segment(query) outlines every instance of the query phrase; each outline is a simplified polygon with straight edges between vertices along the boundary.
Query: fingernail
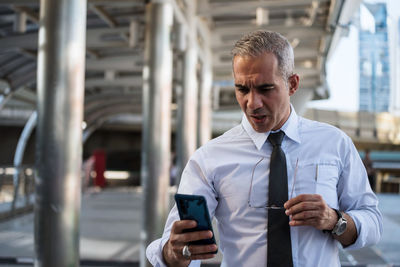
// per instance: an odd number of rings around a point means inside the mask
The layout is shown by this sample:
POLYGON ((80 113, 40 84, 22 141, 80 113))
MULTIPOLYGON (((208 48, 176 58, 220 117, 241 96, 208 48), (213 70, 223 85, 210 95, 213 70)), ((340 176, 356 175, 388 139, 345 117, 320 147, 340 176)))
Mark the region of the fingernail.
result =
POLYGON ((285 210, 285 214, 288 215, 289 214, 289 210, 285 210))

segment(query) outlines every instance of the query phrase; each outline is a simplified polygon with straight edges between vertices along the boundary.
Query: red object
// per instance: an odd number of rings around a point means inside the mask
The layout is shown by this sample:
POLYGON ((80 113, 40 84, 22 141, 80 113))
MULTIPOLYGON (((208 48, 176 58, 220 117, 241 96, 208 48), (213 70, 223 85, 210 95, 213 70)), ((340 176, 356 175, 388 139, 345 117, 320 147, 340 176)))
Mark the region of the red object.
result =
POLYGON ((106 156, 104 150, 97 150, 93 152, 94 160, 94 169, 96 173, 95 184, 95 186, 99 186, 99 187, 103 188, 107 185, 106 184, 104 173, 106 169, 106 156))

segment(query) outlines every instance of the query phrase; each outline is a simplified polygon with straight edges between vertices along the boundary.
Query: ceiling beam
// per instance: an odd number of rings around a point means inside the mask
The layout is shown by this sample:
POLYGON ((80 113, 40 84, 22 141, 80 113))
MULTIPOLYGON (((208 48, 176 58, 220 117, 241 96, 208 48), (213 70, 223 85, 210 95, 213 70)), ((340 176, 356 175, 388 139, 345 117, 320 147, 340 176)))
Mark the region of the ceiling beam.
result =
POLYGON ((262 29, 272 31, 280 32, 281 34, 286 36, 291 34, 297 36, 302 37, 305 35, 309 36, 312 35, 319 36, 325 33, 325 30, 319 27, 312 26, 312 27, 300 25, 293 26, 289 27, 284 25, 259 26, 251 24, 241 24, 230 25, 222 26, 216 26, 213 32, 214 38, 216 34, 217 35, 235 35, 242 36, 244 33, 262 29))
POLYGON ((21 6, 17 6, 15 5, 11 7, 15 12, 21 13, 25 13, 28 18, 28 19, 37 24, 39 24, 39 14, 38 14, 30 8, 29 7, 21 6))
POLYGON ((134 76, 132 77, 119 77, 114 80, 111 80, 99 78, 89 78, 85 80, 85 87, 134 87, 141 86, 142 84, 142 77, 140 76, 134 76))
MULTIPOLYGON (((120 41, 112 39, 123 34, 129 34, 129 27, 118 27, 114 28, 87 29, 87 38, 86 43, 88 48, 114 47, 125 47, 129 44, 122 37, 120 41)), ((38 33, 29 33, 20 35, 10 36, 6 38, 0 38, 0 51, 14 50, 16 47, 24 49, 37 49, 38 43, 38 33)))
POLYGON ((114 105, 110 105, 110 106, 105 103, 106 104, 102 106, 96 111, 89 114, 85 114, 84 120, 89 124, 90 124, 96 120, 97 119, 106 116, 110 114, 121 113, 126 113, 133 114, 138 113, 140 114, 142 110, 141 106, 137 105, 132 105, 132 103, 126 103, 122 105, 122 104, 116 106, 114 105))
MULTIPOLYGON (((118 7, 135 7, 139 6, 142 7, 145 5, 143 0, 88 0, 87 2, 91 4, 100 5, 108 5, 118 7)), ((40 0, 0 0, 0 5, 15 5, 17 1, 19 6, 20 5, 38 5, 40 2, 40 0)))
POLYGON ((29 50, 18 48, 15 50, 20 54, 28 58, 33 60, 37 60, 37 51, 33 50, 29 50))
POLYGON ((114 28, 118 26, 118 24, 116 20, 107 12, 103 6, 94 5, 90 5, 90 9, 106 23, 109 27, 114 28))
POLYGON ((140 90, 133 90, 135 91, 126 92, 123 94, 115 92, 109 92, 101 93, 93 95, 85 96, 85 105, 91 102, 102 101, 107 99, 116 98, 122 98, 120 97, 127 98, 141 98, 142 96, 142 91, 140 90))
POLYGON ((243 36, 243 34, 263 29, 266 30, 278 32, 285 36, 289 41, 296 37, 302 44, 302 40, 319 39, 322 35, 326 35, 327 33, 324 28, 314 26, 308 27, 309 26, 299 25, 290 27, 283 25, 258 26, 254 24, 245 24, 240 24, 229 25, 219 26, 215 26, 212 32, 211 37, 211 42, 214 47, 217 47, 225 45, 229 45, 233 46, 235 42, 243 36))
POLYGON ((100 54, 96 51, 92 49, 88 48, 86 50, 86 54, 90 57, 88 58, 94 59, 98 59, 100 58, 100 54))
POLYGON ((112 106, 117 107, 121 105, 128 104, 129 106, 129 104, 134 107, 140 106, 142 101, 142 98, 127 98, 117 97, 119 98, 114 98, 105 100, 101 100, 89 102, 87 104, 85 101, 85 106, 84 117, 87 117, 94 112, 103 108, 106 106, 112 106))
MULTIPOLYGON (((259 7, 264 8, 274 8, 285 9, 291 7, 302 6, 306 6, 311 4, 314 0, 290 0, 268 1, 255 1, 241 1, 227 4, 225 3, 210 3, 210 9, 207 10, 203 9, 199 10, 198 14, 202 16, 207 17, 221 15, 243 13, 247 13, 252 10, 254 10, 259 7)), ((319 0, 319 2, 328 2, 331 0, 319 0)))
POLYGON ((122 71, 142 71, 142 66, 138 63, 143 61, 143 56, 127 56, 123 57, 109 57, 97 59, 87 59, 86 64, 86 70, 103 71, 109 70, 122 71))

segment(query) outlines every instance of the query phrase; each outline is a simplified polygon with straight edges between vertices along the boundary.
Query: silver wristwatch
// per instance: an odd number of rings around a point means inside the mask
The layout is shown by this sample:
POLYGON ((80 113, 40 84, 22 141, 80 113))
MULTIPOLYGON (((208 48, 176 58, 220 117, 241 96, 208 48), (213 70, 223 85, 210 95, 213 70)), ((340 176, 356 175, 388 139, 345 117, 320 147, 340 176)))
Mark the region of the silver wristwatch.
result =
POLYGON ((346 230, 347 226, 347 221, 342 214, 343 213, 336 209, 333 209, 336 213, 338 216, 338 220, 336 224, 332 230, 323 230, 323 232, 328 232, 334 234, 338 236, 342 235, 346 230))

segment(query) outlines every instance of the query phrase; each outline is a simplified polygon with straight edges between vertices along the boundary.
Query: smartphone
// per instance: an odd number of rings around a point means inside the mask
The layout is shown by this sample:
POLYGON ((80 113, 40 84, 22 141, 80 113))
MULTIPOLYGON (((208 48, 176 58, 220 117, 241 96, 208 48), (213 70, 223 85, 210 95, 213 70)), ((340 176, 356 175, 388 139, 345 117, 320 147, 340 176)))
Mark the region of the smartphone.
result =
POLYGON ((212 238, 190 242, 190 244, 201 245, 216 244, 214 236, 214 232, 212 228, 212 225, 209 214, 206 200, 203 196, 199 195, 176 194, 175 199, 177 206, 179 214, 181 220, 195 220, 197 223, 197 227, 190 229, 186 229, 185 232, 201 231, 206 230, 210 230, 213 234, 212 238))

